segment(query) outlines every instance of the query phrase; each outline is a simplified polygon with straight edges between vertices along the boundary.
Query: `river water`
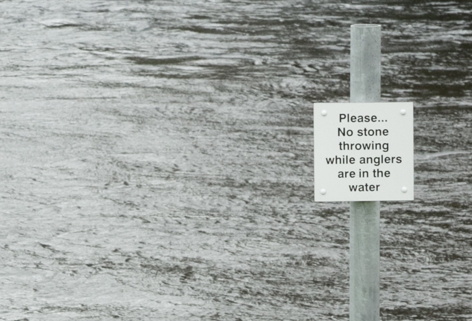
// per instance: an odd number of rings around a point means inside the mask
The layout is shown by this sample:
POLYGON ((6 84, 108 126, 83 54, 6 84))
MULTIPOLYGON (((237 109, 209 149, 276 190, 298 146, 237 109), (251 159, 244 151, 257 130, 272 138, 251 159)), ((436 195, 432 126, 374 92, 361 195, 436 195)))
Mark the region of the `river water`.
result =
POLYGON ((2 94, 5 99, 12 99, 20 94, 26 99, 48 98, 68 96, 89 98, 107 94, 117 87, 123 92, 139 89, 144 90, 161 86, 182 86, 187 82, 203 90, 216 80, 224 83, 247 82, 262 95, 285 95, 289 97, 303 97, 307 102, 348 100, 348 85, 349 25, 356 23, 381 24, 383 29, 383 97, 387 100, 403 100, 414 101, 418 107, 451 106, 470 106, 471 16, 471 4, 466 1, 392 1, 385 5, 375 1, 347 3, 342 1, 279 1, 259 2, 236 1, 82 1, 75 3, 64 3, 57 1, 37 1, 1 2, 2 50, 2 94))
POLYGON ((472 320, 471 220, 472 68, 472 1, 332 1, 288 0, 264 1, 200 0, 82 1, 0 1, 0 133, 2 221, 0 249, 0 320, 348 320, 348 209, 345 204, 313 204, 313 129, 312 102, 344 102, 349 100, 349 45, 351 23, 382 24, 382 100, 415 102, 415 202, 408 203, 389 202, 382 206, 382 316, 391 320, 472 320))

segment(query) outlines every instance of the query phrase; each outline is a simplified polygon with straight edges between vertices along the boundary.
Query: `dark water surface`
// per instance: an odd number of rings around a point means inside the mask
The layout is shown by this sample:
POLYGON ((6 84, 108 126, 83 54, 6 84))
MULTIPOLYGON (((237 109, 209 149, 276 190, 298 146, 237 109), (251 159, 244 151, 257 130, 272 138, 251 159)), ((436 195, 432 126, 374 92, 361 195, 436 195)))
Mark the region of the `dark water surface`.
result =
POLYGON ((381 24, 383 29, 383 97, 388 100, 414 101, 417 107, 471 107, 471 87, 472 6, 469 1, 391 1, 385 4, 373 1, 368 4, 333 1, 240 1, 82 1, 75 3, 62 3, 58 1, 38 1, 1 2, 2 48, 2 86, 4 99, 13 97, 20 91, 30 99, 60 97, 69 95, 90 97, 92 92, 110 92, 112 88, 127 92, 131 90, 157 88, 161 86, 190 84, 203 90, 215 81, 225 83, 248 82, 262 95, 281 95, 304 98, 307 102, 348 100, 348 84, 349 26, 355 23, 381 24), (48 85, 48 91, 24 90, 20 88, 33 89, 48 85), (74 92, 62 92, 66 87, 74 92))
POLYGON ((355 23, 382 24, 382 99, 415 102, 415 202, 382 203, 381 278, 381 312, 383 320, 472 320, 471 126, 472 122, 472 1, 228 1, 218 0, 132 1, 77 0, 0 1, 0 132, 2 224, 0 231, 0 320, 348 320, 348 204, 313 204, 313 102, 340 102, 349 100, 349 27, 355 23))

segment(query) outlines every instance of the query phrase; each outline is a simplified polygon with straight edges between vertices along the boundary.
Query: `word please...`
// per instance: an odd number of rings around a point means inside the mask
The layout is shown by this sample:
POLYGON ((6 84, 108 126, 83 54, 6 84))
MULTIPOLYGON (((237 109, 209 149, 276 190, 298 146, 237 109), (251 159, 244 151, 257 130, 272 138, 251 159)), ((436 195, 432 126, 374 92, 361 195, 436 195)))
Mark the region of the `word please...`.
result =
POLYGON ((377 116, 378 115, 354 115, 342 113, 340 113, 339 116, 339 121, 340 123, 345 122, 349 123, 350 122, 386 122, 386 120, 379 120, 377 116))

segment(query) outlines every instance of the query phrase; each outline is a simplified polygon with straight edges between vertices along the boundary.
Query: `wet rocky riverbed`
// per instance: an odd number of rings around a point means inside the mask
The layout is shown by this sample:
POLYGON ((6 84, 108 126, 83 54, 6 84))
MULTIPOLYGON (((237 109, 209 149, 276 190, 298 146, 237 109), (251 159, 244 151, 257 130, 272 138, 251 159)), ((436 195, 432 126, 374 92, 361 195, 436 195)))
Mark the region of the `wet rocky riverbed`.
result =
POLYGON ((354 23, 383 24, 382 100, 415 102, 415 200, 411 202, 381 202, 381 320, 416 320, 461 321, 472 320, 472 226, 471 209, 472 181, 471 4, 467 1, 228 1, 84 1, 70 3, 51 0, 29 1, 0 1, 2 45, 0 52, 0 133, 2 222, 0 230, 0 320, 348 320, 349 203, 313 203, 313 102, 344 102, 349 100, 349 26, 354 23))

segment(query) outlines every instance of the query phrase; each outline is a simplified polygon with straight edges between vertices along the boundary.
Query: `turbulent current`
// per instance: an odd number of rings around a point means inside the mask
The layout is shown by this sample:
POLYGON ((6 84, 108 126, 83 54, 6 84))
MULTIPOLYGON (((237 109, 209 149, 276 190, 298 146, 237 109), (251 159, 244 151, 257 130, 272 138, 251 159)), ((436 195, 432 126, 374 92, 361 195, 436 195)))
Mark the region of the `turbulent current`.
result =
POLYGON ((290 0, 262 1, 202 0, 79 0, 5 0, 0 2, 0 157, 1 161, 0 294, 0 320, 285 320, 348 320, 349 205, 345 203, 313 203, 313 102, 345 102, 349 100, 349 78, 350 24, 382 24, 382 101, 413 101, 415 105, 415 200, 410 202, 381 202, 381 315, 384 320, 419 320, 464 321, 472 319, 472 222, 471 218, 472 108, 472 1, 332 1, 290 0))

